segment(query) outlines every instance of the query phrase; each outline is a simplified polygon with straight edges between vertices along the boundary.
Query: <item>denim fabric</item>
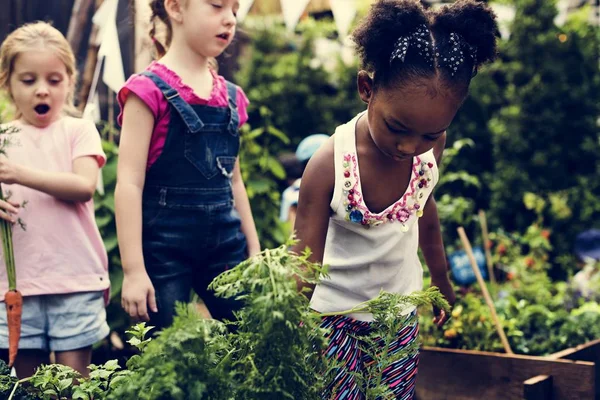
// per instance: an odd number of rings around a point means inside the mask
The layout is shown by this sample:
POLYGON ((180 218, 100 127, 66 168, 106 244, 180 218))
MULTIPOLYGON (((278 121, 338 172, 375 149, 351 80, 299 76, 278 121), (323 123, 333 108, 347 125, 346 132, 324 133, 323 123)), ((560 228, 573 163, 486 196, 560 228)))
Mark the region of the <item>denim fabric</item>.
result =
POLYGON ((171 106, 172 115, 164 148, 160 156, 147 173, 142 203, 143 225, 143 249, 146 268, 156 290, 158 313, 152 313, 150 323, 159 327, 167 326, 172 322, 175 302, 188 302, 192 289, 203 299, 213 317, 219 319, 233 319, 232 310, 239 308, 238 302, 215 297, 207 288, 212 279, 222 272, 237 265, 247 257, 246 239, 241 230, 240 218, 234 206, 231 180, 240 145, 238 127, 239 118, 236 106, 236 86, 228 82, 229 108, 191 105, 182 100, 178 93, 152 72, 145 71, 146 75, 160 88, 171 106))
MULTIPOLYGON (((106 337, 109 333, 109 327, 106 321, 106 314, 103 291, 48 295, 24 296, 21 331, 21 336, 19 342, 19 349, 35 349, 47 351, 68 351, 84 348, 92 345, 106 337)), ((8 349, 8 332, 5 305, 0 303, 0 348, 8 349)))

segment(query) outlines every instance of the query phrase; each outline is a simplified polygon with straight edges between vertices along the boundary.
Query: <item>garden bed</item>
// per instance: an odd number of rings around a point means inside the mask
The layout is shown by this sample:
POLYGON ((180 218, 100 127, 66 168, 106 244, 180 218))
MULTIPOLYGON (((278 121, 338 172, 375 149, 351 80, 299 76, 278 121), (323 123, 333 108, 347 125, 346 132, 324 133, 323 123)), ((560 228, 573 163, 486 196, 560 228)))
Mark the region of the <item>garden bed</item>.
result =
POLYGON ((437 400, 450 399, 457 400, 478 399, 522 399, 533 400, 550 399, 555 400, 600 399, 600 369, 596 367, 600 360, 600 339, 547 356, 532 356, 430 347, 424 347, 421 352, 417 385, 417 400, 437 400))

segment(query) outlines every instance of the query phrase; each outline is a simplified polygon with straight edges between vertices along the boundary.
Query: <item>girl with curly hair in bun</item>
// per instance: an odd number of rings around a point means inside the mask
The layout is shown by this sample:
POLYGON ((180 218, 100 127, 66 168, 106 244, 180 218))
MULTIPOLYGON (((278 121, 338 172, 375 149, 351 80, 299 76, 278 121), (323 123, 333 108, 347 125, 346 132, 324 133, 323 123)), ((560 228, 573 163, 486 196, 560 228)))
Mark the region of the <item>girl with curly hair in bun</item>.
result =
MULTIPOLYGON (((456 298, 447 275, 447 265, 436 204, 432 192, 439 179, 438 171, 446 141, 447 130, 467 95, 470 83, 480 66, 493 60, 496 55, 497 24, 493 12, 483 3, 472 0, 461 0, 437 10, 425 10, 417 0, 379 0, 352 34, 363 67, 358 74, 358 92, 367 109, 336 129, 335 133, 312 157, 303 176, 295 227, 299 241, 295 248, 298 253, 308 246, 312 251, 311 260, 329 265, 329 276, 312 289, 311 308, 319 312, 334 315, 378 296, 381 290, 394 293, 407 294, 423 289, 423 270, 417 253, 420 247, 431 275, 433 286, 437 286, 451 305, 456 298)), ((329 399, 364 399, 364 381, 355 379, 372 361, 365 350, 366 342, 360 339, 372 331, 373 315, 360 313, 323 317, 322 327, 328 330, 329 347, 326 354, 341 365, 322 397, 329 399)), ((418 355, 414 351, 384 370, 382 380, 396 399, 409 399, 414 396, 418 355)), ((417 339, 418 329, 413 307, 403 311, 407 322, 388 351, 392 353, 407 349, 417 339)), ((442 327, 449 314, 435 309, 435 324, 442 327)))

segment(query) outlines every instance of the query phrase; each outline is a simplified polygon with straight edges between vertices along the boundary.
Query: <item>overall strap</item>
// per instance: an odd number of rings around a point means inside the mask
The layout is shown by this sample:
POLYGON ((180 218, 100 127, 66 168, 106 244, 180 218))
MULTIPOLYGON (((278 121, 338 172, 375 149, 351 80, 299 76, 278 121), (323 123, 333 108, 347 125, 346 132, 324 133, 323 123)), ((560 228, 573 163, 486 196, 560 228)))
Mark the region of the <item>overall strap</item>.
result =
POLYGON ((238 129, 239 125, 239 115, 237 107, 237 86, 230 82, 226 81, 228 97, 228 101, 230 112, 230 117, 229 128, 230 132, 234 132, 238 129))
POLYGON ((166 83, 164 80, 154 73, 149 71, 143 71, 141 74, 152 80, 161 91, 170 105, 174 107, 189 130, 190 132, 195 133, 199 131, 204 125, 204 124, 193 109, 187 102, 183 100, 179 94, 179 92, 166 83))

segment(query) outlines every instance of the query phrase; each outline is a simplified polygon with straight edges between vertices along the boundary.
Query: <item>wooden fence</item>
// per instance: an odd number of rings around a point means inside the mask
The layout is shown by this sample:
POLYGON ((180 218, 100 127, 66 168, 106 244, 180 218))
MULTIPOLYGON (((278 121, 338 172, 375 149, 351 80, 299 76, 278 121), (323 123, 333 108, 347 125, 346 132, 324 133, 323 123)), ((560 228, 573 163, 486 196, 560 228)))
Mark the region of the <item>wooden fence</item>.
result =
POLYGON ((9 33, 17 27, 27 22, 39 20, 52 21, 54 26, 62 32, 66 33, 68 26, 72 8, 75 0, 0 0, 0 39, 2 39, 9 33))

